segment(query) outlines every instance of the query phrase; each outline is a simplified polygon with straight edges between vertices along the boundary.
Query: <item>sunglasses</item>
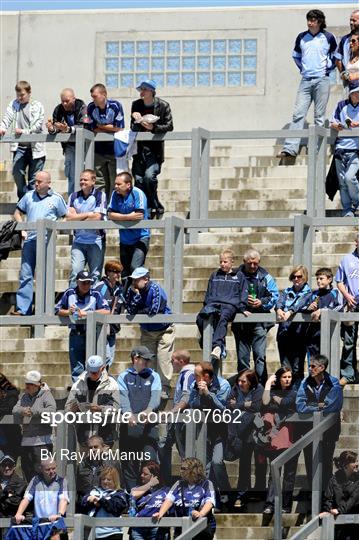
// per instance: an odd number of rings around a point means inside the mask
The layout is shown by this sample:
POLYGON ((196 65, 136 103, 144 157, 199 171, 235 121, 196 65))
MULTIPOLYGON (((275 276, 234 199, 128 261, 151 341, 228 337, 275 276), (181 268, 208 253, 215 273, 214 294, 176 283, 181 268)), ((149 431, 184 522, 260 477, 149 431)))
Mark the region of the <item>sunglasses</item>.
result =
POLYGON ((294 280, 295 279, 300 279, 304 276, 302 275, 294 275, 292 279, 294 280))
POLYGON ((352 39, 351 38, 350 43, 358 43, 359 41, 359 39, 352 39))

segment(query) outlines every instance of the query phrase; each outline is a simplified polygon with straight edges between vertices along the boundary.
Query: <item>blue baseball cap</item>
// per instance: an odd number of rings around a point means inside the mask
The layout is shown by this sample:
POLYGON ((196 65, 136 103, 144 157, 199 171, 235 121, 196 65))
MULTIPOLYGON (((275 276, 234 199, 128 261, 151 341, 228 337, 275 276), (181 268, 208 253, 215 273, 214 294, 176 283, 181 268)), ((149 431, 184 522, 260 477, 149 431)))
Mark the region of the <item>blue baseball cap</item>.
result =
POLYGON ((356 92, 359 92, 359 80, 355 80, 355 81, 350 82, 349 87, 349 95, 356 92))
POLYGON ((152 91, 156 91, 156 83, 154 80, 148 79, 146 79, 142 81, 141 82, 136 88, 136 90, 140 91, 143 88, 149 89, 152 91))
POLYGON ((86 368, 87 372, 97 373, 105 364, 101 356, 97 355, 92 355, 87 359, 86 364, 86 368))
POLYGON ((149 270, 147 268, 143 267, 137 267, 130 276, 130 278, 135 279, 139 279, 139 278, 147 276, 149 274, 149 270))

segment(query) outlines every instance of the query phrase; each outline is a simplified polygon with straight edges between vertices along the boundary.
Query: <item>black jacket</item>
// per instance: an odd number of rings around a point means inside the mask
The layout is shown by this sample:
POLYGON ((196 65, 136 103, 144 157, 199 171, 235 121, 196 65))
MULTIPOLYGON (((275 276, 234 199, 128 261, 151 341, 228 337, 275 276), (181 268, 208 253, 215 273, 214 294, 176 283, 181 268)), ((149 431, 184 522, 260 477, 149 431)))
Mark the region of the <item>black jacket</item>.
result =
POLYGON ((18 222, 11 220, 4 223, 0 230, 0 261, 7 259, 10 251, 21 250, 21 231, 15 231, 16 226, 18 222))
POLYGON ((22 499, 27 485, 25 481, 15 473, 13 473, 7 485, 2 489, 2 481, 0 478, 0 517, 10 517, 15 515, 19 504, 22 499))
POLYGON ((235 306, 238 312, 242 312, 246 309, 248 297, 247 281, 242 273, 238 271, 231 271, 230 273, 226 273, 220 269, 218 269, 210 276, 205 297, 203 302, 204 306, 217 303, 224 304, 229 304, 235 306))
POLYGON ((359 512, 359 473, 355 473, 348 479, 343 470, 338 470, 330 479, 323 498, 323 511, 329 511, 332 509, 337 509, 342 514, 354 514, 359 512))
MULTIPOLYGON (((171 109, 169 103, 155 96, 154 101, 154 108, 153 113, 155 116, 159 116, 159 120, 154 125, 151 133, 156 134, 163 134, 169 131, 173 131, 173 125, 171 109)), ((138 145, 139 154, 143 147, 149 148, 156 156, 156 160, 161 164, 164 160, 164 141, 138 141, 137 145, 138 145)), ((131 111, 131 130, 136 131, 145 131, 141 124, 135 122, 132 116, 132 112, 138 112, 143 116, 145 113, 145 106, 142 98, 132 102, 131 111)))
MULTIPOLYGON (((75 104, 74 111, 70 113, 66 111, 61 103, 54 108, 53 115, 53 123, 58 122, 62 123, 65 122, 72 127, 71 125, 72 123, 69 118, 73 113, 73 127, 72 131, 74 131, 76 126, 83 127, 84 120, 87 110, 86 104, 80 99, 75 98, 75 104)), ((69 142, 71 143, 61 143, 63 148, 63 149, 68 145, 74 146, 75 143, 69 142)))

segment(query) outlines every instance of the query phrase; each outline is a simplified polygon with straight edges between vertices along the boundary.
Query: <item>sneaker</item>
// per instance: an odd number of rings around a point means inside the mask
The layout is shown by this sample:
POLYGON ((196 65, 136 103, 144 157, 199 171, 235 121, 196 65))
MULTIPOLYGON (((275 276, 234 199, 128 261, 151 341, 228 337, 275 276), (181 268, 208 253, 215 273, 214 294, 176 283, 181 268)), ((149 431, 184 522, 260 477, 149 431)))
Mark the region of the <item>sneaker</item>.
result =
POLYGON ((272 506, 266 506, 263 510, 263 514, 270 515, 268 514, 273 514, 274 512, 274 510, 272 506))
POLYGON ((278 153, 276 157, 279 158, 296 157, 296 155, 291 154, 288 152, 284 150, 282 150, 282 151, 278 153))
POLYGON ((24 314, 19 311, 15 311, 15 310, 9 313, 11 314, 9 315, 14 316, 24 316, 22 315, 24 314))
POLYGON ((219 346, 215 346, 212 351, 211 353, 211 357, 217 360, 220 360, 221 354, 221 348, 219 346))
POLYGON ((344 215, 343 217, 354 217, 354 212, 352 211, 347 211, 344 215))
POLYGON ((240 498, 236 499, 236 500, 234 504, 234 508, 240 509, 238 508, 243 508, 244 504, 243 501, 240 498))

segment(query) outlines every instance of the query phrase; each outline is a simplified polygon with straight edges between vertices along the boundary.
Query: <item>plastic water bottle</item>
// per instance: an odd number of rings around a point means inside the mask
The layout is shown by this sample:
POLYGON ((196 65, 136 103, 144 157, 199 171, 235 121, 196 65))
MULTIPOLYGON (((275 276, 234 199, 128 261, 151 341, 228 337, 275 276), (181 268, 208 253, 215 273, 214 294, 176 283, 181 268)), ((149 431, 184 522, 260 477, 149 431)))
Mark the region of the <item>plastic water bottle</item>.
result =
POLYGON ((79 309, 76 305, 73 315, 73 318, 74 322, 77 322, 79 318, 79 309))
POLYGON ((128 512, 128 516, 132 517, 136 516, 137 513, 136 502, 133 496, 131 496, 130 499, 129 507, 128 512))

